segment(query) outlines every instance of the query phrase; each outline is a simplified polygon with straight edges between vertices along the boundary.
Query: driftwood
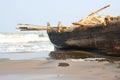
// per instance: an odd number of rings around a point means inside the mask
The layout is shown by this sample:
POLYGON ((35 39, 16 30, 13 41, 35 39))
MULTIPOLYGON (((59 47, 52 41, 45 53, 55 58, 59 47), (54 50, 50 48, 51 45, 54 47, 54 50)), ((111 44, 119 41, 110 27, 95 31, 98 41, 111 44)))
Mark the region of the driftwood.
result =
POLYGON ((89 14, 88 16, 77 22, 73 22, 72 24, 76 27, 83 26, 92 25, 101 24, 105 24, 106 26, 106 22, 105 18, 108 18, 109 22, 110 20, 110 16, 103 17, 99 16, 94 16, 95 14, 104 9, 110 6, 111 5, 106 5, 108 6, 105 6, 89 14), (78 26, 75 25, 80 25, 78 26))
POLYGON ((110 6, 111 5, 106 5, 108 6, 105 6, 99 9, 94 12, 90 13, 88 16, 77 22, 71 23, 74 25, 70 26, 63 26, 62 27, 61 22, 59 22, 57 27, 51 27, 49 23, 47 23, 47 26, 40 26, 28 24, 19 24, 17 25, 21 27, 17 28, 20 29, 22 31, 31 31, 46 30, 57 30, 59 32, 62 30, 67 29, 71 27, 78 27, 91 25, 104 24, 106 25, 106 21, 107 23, 110 19, 109 20, 110 16, 109 17, 108 16, 106 20, 104 16, 104 18, 100 16, 95 16, 93 15, 104 9, 110 6))
POLYGON ((48 30, 48 28, 44 27, 21 27, 17 28, 22 30, 20 31, 25 31, 32 30, 30 31, 34 30, 36 31, 39 30, 48 30))
MULTIPOLYGON (((50 29, 48 25, 48 27, 46 26, 40 26, 28 24, 18 24, 18 26, 22 26, 17 29, 20 29, 22 31, 33 31, 36 30, 34 31, 41 30, 49 30, 50 29)), ((52 29, 54 29, 53 27, 52 29)))
POLYGON ((71 28, 69 26, 65 26, 59 25, 62 23, 59 22, 57 27, 51 27, 49 23, 47 23, 47 26, 40 26, 28 24, 18 24, 18 26, 22 26, 17 29, 20 29, 22 31, 33 31, 46 30, 58 30, 59 33, 61 30, 71 28))

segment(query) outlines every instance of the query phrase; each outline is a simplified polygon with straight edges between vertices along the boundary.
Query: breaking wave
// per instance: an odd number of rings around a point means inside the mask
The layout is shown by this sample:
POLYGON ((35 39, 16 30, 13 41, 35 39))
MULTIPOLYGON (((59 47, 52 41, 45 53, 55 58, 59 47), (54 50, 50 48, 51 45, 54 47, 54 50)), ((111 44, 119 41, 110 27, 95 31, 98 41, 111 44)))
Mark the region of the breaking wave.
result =
POLYGON ((0 34, 0 44, 5 43, 22 43, 35 42, 45 41, 49 41, 49 39, 47 35, 48 34, 39 34, 35 33, 23 34, 19 33, 21 34, 18 33, 16 34, 0 34))
POLYGON ((54 48, 50 42, 48 37, 46 33, 45 34, 41 33, 43 34, 35 33, 23 33, 25 34, 21 33, 15 33, 11 34, 8 33, 4 34, 0 34, 0 52, 4 53, 5 52, 35 52, 46 51, 50 51, 54 49, 54 48))

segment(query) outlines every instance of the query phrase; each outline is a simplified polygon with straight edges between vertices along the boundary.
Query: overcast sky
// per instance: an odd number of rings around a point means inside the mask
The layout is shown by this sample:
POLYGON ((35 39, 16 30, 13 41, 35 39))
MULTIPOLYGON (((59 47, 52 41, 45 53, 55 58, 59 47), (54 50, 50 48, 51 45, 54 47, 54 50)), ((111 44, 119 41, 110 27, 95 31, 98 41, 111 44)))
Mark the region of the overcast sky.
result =
POLYGON ((4 33, 19 32, 16 29, 18 23, 25 23, 39 25, 46 25, 46 22, 50 22, 52 26, 56 26, 59 20, 60 21, 61 21, 63 25, 71 25, 71 22, 77 21, 79 20, 90 13, 91 12, 96 10, 108 4, 112 5, 108 8, 100 12, 99 14, 105 15, 107 14, 111 15, 116 16, 120 15, 120 0, 0 0, 0 32, 4 33))

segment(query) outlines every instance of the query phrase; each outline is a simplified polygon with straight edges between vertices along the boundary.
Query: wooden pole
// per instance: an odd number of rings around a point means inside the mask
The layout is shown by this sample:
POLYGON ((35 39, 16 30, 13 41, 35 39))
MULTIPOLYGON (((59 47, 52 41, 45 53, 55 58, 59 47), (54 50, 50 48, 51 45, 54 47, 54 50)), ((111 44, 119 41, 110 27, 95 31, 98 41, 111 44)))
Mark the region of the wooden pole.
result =
POLYGON ((93 15, 106 8, 110 7, 110 5, 107 5, 103 7, 94 12, 91 13, 87 16, 89 16, 93 15))
POLYGON ((58 30, 59 33, 61 30, 70 28, 70 25, 69 27, 67 26, 62 26, 60 22, 59 23, 57 27, 51 27, 49 23, 47 23, 47 26, 40 26, 28 24, 18 24, 18 26, 22 26, 17 29, 20 29, 22 31, 33 31, 46 30, 58 30))
POLYGON ((18 24, 18 26, 22 26, 17 29, 20 29, 22 31, 32 31, 36 30, 34 31, 43 30, 50 30, 50 29, 54 30, 55 28, 56 27, 52 27, 51 28, 49 23, 49 25, 45 26, 40 26, 28 24, 18 24), (46 27, 48 26, 50 27, 46 27))

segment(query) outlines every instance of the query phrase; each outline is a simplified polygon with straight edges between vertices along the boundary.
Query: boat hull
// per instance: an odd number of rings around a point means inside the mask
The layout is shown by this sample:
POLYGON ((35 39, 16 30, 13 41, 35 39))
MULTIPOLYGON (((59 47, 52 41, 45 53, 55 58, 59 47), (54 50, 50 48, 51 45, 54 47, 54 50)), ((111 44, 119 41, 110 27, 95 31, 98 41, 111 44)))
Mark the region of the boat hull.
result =
POLYGON ((78 49, 76 50, 83 49, 98 49, 108 51, 120 51, 120 20, 116 21, 113 21, 107 24, 107 26, 101 25, 93 26, 83 27, 73 28, 72 30, 72 28, 65 30, 61 30, 63 31, 59 32, 55 30, 47 30, 48 35, 50 40, 53 44, 56 50, 57 48, 57 50, 61 49, 65 50, 66 49, 78 49))

